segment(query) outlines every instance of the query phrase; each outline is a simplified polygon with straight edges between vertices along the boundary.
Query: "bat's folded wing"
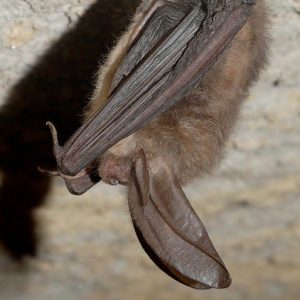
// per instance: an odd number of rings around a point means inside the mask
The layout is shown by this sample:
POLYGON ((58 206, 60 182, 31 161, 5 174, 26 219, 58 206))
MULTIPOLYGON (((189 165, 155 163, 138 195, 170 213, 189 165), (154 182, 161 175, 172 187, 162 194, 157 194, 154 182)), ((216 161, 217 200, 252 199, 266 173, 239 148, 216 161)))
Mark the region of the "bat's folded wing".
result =
POLYGON ((98 111, 86 121, 70 139, 60 151, 56 151, 56 156, 58 167, 62 174, 74 176, 86 168, 104 153, 108 149, 122 139, 148 124, 152 120, 171 107, 181 99, 208 71, 244 24, 252 10, 250 5, 238 0, 223 1, 182 1, 175 3, 168 1, 159 1, 162 3, 147 16, 147 21, 137 31, 128 51, 116 72, 111 87, 111 93, 107 102, 101 111, 98 111))

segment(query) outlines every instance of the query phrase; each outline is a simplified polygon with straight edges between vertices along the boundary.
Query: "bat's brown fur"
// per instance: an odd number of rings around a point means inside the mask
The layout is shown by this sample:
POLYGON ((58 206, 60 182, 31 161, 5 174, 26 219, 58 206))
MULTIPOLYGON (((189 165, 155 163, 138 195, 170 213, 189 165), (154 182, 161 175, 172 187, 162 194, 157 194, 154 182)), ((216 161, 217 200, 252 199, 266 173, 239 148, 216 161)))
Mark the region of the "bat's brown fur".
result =
MULTIPOLYGON (((174 107, 153 121, 147 126, 121 141, 110 149, 102 156, 99 171, 103 181, 113 184, 118 182, 126 184, 128 181, 131 163, 139 149, 143 149, 150 164, 151 172, 155 172, 155 168, 159 166, 158 160, 166 162, 173 170, 181 184, 185 184, 194 178, 211 171, 221 159, 225 144, 237 119, 241 104, 248 95, 249 88, 257 79, 266 62, 268 37, 266 26, 268 20, 264 0, 258 0, 253 14, 248 20, 246 24, 237 35, 229 47, 210 71, 199 83, 197 87, 192 90, 174 107)), ((130 42, 130 36, 140 18, 139 14, 110 55, 100 74, 94 98, 91 103, 87 112, 87 116, 92 114, 102 106, 108 94, 112 77, 130 42)))

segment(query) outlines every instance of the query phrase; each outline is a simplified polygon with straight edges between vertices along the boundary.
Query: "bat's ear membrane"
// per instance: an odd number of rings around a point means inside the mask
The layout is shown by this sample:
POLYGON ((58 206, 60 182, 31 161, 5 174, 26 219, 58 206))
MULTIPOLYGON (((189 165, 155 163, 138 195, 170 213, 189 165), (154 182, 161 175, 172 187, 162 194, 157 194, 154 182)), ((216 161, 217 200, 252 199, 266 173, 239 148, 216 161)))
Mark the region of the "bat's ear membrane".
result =
POLYGON ((158 167, 153 165, 149 166, 145 155, 141 150, 134 164, 132 171, 132 180, 129 192, 129 206, 133 224, 140 242, 146 252, 156 265, 173 278, 186 285, 198 289, 221 288, 227 288, 231 283, 231 278, 223 262, 216 251, 211 241, 203 224, 191 206, 176 178, 171 169, 161 161, 158 167))

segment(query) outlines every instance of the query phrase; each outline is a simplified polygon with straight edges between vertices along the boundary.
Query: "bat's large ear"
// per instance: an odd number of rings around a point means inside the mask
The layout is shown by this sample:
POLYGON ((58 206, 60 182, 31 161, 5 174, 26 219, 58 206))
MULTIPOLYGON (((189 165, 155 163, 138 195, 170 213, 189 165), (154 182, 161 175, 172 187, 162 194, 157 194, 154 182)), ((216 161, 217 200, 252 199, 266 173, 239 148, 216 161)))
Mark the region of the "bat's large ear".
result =
POLYGON ((201 221, 191 206, 182 189, 171 169, 164 163, 159 163, 159 171, 154 171, 149 167, 144 153, 141 151, 135 162, 132 172, 132 180, 129 191, 129 206, 132 219, 138 238, 144 249, 157 266, 169 275, 184 284, 197 289, 220 288, 225 288, 229 286, 231 282, 230 276, 224 264, 215 249, 201 221))

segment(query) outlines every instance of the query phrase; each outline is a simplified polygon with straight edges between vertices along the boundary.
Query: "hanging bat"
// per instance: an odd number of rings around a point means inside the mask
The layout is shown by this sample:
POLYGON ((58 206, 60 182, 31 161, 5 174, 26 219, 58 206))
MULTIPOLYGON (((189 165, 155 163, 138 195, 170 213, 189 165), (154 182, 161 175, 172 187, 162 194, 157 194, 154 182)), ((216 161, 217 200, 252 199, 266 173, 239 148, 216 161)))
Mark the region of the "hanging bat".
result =
POLYGON ((249 87, 257 78, 266 61, 267 45, 266 22, 266 11, 262 0, 208 0, 148 0, 141 3, 128 29, 119 40, 101 69, 93 98, 87 109, 83 124, 62 148, 59 144, 56 129, 52 123, 48 122, 54 140, 54 154, 57 161, 58 171, 46 173, 63 177, 71 193, 81 194, 101 180, 114 186, 119 183, 129 186, 128 200, 130 212, 136 233, 144 249, 153 261, 170 276, 188 286, 200 289, 228 287, 231 282, 230 275, 210 240, 205 228, 183 192, 182 187, 193 179, 211 171, 221 159, 225 143, 237 118, 240 105, 247 95, 249 87))

